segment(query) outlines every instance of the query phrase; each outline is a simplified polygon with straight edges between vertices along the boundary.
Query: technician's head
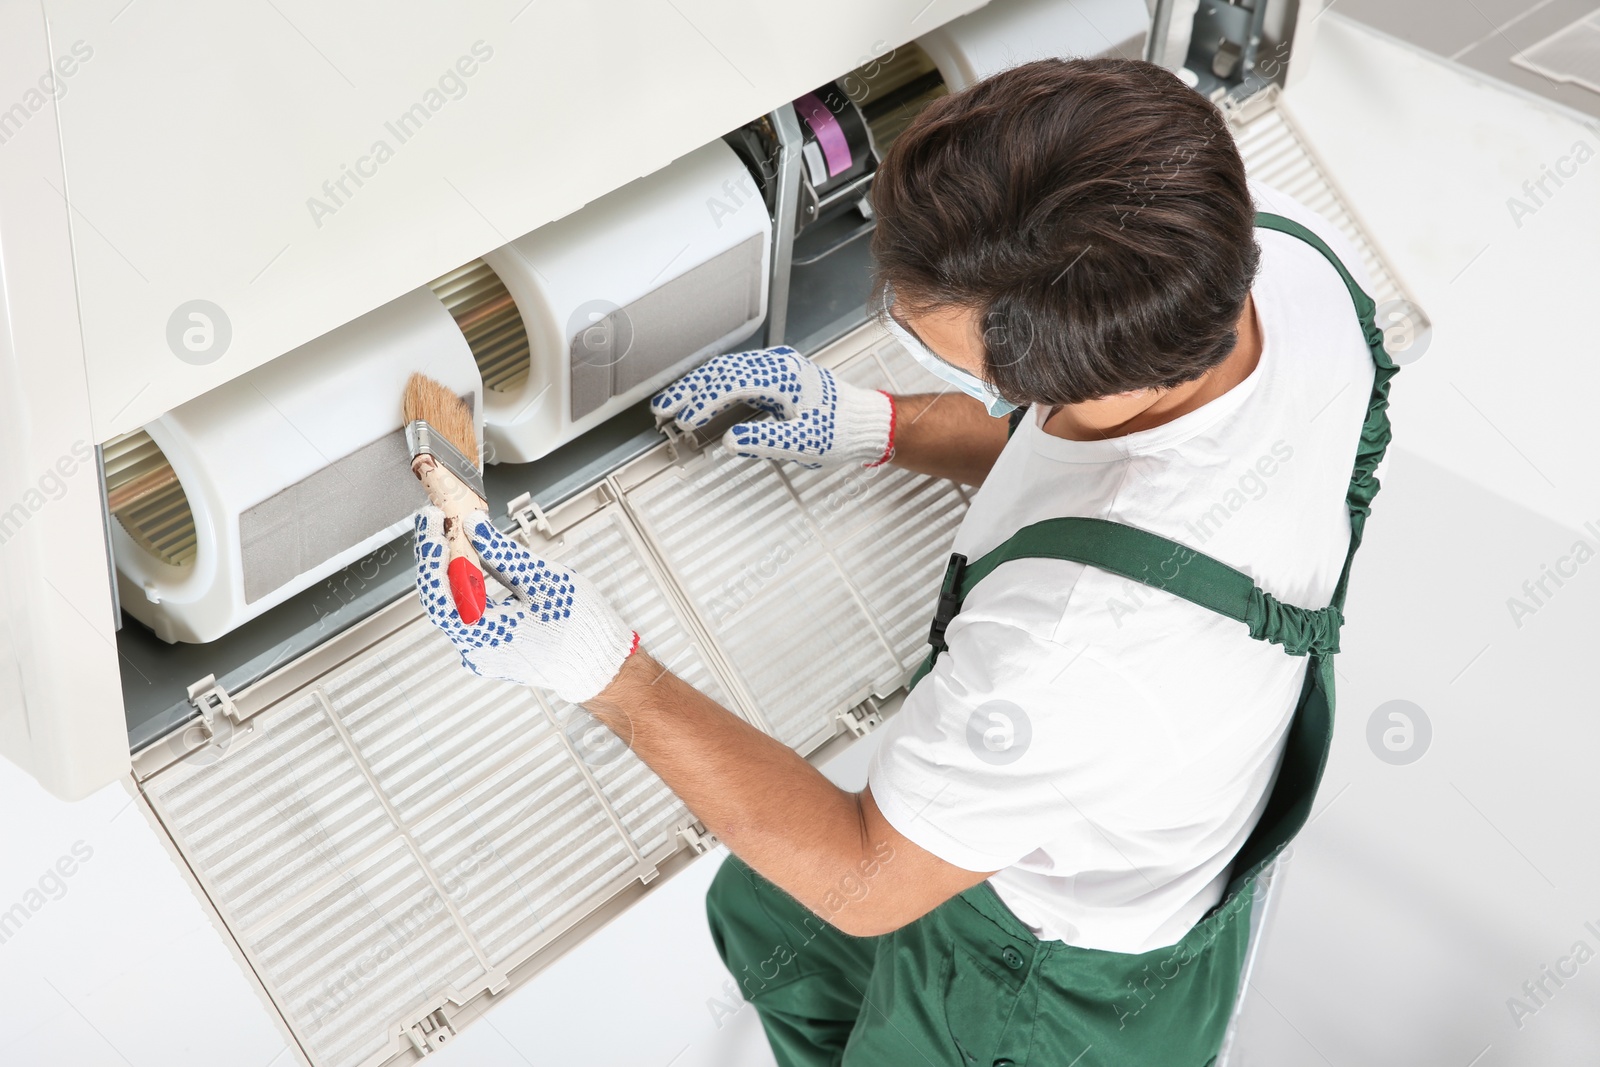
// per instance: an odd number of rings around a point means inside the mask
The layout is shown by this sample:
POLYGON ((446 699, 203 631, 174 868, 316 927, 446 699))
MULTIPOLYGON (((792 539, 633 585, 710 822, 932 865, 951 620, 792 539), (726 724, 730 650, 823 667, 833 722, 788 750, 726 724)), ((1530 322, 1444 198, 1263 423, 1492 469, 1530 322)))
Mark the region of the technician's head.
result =
POLYGON ((1218 110, 1165 69, 1135 60, 1041 60, 1008 70, 928 106, 894 143, 875 179, 872 197, 878 220, 871 246, 878 265, 879 307, 891 300, 895 317, 944 360, 987 380, 1005 399, 1020 404, 1068 404, 1192 382, 1228 356, 1258 262, 1251 202, 1239 153, 1218 110))

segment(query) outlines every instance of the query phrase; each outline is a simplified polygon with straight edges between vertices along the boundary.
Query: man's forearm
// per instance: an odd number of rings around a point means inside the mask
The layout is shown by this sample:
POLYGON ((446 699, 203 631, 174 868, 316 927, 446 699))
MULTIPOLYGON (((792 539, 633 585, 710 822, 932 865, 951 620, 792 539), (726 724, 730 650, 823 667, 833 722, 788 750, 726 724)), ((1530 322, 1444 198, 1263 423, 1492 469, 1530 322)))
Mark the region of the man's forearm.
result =
POLYGON ((874 855, 859 795, 841 790, 787 746, 743 721, 668 671, 641 650, 625 662, 615 681, 585 707, 629 744, 719 839, 760 873, 821 915, 836 910, 837 888, 862 875, 862 865, 874 855))
POLYGON ((951 479, 969 485, 979 485, 985 479, 1007 441, 1007 420, 990 417, 977 400, 957 392, 896 396, 894 464, 918 472, 951 479))

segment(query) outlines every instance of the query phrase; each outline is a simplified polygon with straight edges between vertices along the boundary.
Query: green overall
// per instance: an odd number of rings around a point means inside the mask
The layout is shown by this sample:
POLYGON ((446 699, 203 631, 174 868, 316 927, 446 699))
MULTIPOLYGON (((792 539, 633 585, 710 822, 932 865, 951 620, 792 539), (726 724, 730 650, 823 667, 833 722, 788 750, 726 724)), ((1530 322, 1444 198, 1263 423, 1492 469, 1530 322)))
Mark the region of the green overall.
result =
POLYGON ((1378 483, 1374 474, 1391 436, 1386 413, 1389 383, 1396 370, 1374 322, 1375 306, 1327 245, 1297 222, 1260 212, 1255 225, 1303 239, 1326 257, 1347 285, 1377 369, 1347 497, 1351 528, 1349 551, 1330 606, 1313 611, 1279 602, 1242 572, 1166 538, 1107 520, 1064 516, 1031 524, 971 565, 957 553, 949 564, 930 638, 932 651, 911 684, 922 679, 944 647, 944 630, 974 586, 1008 559, 1046 557, 1080 562, 1165 591, 1245 624, 1251 638, 1280 644, 1289 655, 1310 655, 1303 689, 1289 729, 1281 766, 1263 815, 1237 856, 1223 899, 1176 944, 1135 955, 1038 940, 1006 907, 986 880, 897 931, 873 938, 853 938, 833 928, 732 856, 724 863, 707 896, 714 943, 745 997, 755 1006, 782 1067, 937 1065, 1068 1067, 1199 1067, 1214 1062, 1238 992, 1258 877, 1307 821, 1331 743, 1334 696, 1333 666, 1350 569, 1378 483))

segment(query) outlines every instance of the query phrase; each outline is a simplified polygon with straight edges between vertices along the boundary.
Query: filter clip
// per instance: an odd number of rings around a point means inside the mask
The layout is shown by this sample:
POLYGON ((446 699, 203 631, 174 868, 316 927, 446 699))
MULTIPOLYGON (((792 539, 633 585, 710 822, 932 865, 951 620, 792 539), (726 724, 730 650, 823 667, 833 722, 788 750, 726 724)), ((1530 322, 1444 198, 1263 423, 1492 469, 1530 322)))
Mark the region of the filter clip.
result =
POLYGON ((936 652, 945 652, 948 647, 944 639, 947 627, 960 611, 961 603, 960 586, 968 558, 960 553, 952 553, 941 588, 934 618, 930 627, 928 642, 936 652))

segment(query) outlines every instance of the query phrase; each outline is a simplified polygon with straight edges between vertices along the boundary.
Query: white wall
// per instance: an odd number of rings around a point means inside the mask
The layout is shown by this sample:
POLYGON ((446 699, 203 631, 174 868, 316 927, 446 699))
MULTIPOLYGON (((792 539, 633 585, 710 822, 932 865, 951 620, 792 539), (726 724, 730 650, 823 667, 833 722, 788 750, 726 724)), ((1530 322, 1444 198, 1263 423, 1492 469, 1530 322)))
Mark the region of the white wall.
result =
POLYGON ((0 1003, 5 1004, 6 1046, 0 1061, 18 1067, 185 1067, 227 1063, 264 1067, 276 1056, 285 1065, 283 1037, 137 806, 119 783, 75 804, 58 801, 12 764, 0 760, 0 812, 4 812, 0 858, 0 919, 17 904, 29 913, 0 928, 0 1003))

